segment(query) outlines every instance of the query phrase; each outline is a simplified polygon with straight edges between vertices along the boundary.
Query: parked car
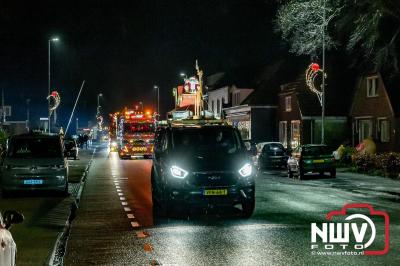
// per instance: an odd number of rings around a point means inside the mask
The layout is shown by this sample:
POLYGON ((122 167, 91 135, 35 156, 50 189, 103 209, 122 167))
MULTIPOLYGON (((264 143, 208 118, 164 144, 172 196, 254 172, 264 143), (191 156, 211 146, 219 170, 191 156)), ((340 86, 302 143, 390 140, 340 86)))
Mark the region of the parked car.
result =
POLYGON ((265 142, 262 149, 258 157, 258 163, 257 163, 259 170, 261 170, 270 167, 286 167, 287 165, 288 156, 284 147, 281 143, 277 142, 265 142))
POLYGON ((253 212, 255 205, 255 188, 254 173, 249 152, 242 141, 238 130, 225 124, 213 124, 198 122, 194 119, 193 124, 176 124, 160 129, 156 132, 154 157, 151 175, 153 203, 153 210, 156 217, 162 214, 167 215, 174 210, 181 208, 187 210, 193 207, 207 208, 211 206, 229 206, 242 205, 242 217, 249 217, 253 212))
POLYGON ((65 195, 68 195, 68 162, 64 155, 61 137, 56 135, 37 133, 26 134, 13 136, 9 140, 7 149, 3 157, 3 161, 1 167, 1 187, 3 195, 7 195, 9 191, 20 190, 28 191, 35 190, 53 190, 58 191, 65 195))
POLYGON ((332 153, 328 149, 326 145, 318 144, 309 144, 305 145, 302 145, 294 149, 287 163, 288 175, 291 178, 293 178, 295 172, 299 179, 303 179, 305 174, 311 172, 318 173, 322 175, 325 172, 329 172, 331 177, 335 177, 336 173, 335 160, 332 153))
POLYGON ((64 138, 64 152, 66 157, 68 158, 72 158, 75 160, 77 159, 79 151, 79 149, 75 139, 71 138, 64 138))
POLYGON ((9 230, 12 224, 20 223, 25 219, 21 213, 11 210, 13 211, 4 211, 3 215, 0 211, 0 266, 16 266, 16 254, 17 248, 12 236, 9 230))

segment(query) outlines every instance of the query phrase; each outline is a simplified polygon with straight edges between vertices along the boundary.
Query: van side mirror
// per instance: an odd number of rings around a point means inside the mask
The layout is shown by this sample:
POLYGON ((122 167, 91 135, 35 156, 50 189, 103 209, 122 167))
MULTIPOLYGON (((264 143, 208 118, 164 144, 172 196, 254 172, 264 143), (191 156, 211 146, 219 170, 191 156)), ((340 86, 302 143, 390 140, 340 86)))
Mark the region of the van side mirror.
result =
POLYGON ((23 214, 17 211, 13 210, 6 210, 3 215, 5 226, 6 230, 10 228, 12 224, 16 224, 21 223, 23 222, 24 218, 23 214))

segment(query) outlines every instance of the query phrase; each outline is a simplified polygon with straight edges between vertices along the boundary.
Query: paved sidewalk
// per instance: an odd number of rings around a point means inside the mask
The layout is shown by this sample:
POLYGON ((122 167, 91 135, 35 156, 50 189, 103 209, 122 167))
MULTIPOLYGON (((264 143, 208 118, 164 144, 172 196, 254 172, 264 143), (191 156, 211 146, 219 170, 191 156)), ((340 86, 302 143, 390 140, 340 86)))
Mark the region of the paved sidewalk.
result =
POLYGON ((137 254, 143 254, 143 248, 138 243, 135 232, 128 222, 127 218, 120 200, 116 192, 115 186, 111 174, 111 166, 114 162, 108 158, 108 154, 104 151, 97 153, 91 167, 90 173, 88 174, 84 190, 81 198, 79 207, 76 218, 73 220, 70 234, 67 245, 67 250, 64 260, 64 265, 148 265, 148 259, 137 254))

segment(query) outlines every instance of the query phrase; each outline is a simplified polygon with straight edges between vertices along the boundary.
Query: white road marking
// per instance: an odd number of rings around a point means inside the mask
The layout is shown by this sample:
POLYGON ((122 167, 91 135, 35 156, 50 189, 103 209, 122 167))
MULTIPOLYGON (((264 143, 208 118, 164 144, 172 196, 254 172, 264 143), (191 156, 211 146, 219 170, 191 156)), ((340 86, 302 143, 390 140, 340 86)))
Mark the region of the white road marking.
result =
POLYGON ((125 201, 127 199, 124 197, 120 197, 121 202, 122 201, 125 201))
POLYGON ((136 228, 140 226, 138 222, 131 222, 132 227, 136 228))
POLYGON ((128 207, 124 207, 124 209, 126 212, 130 212, 131 210, 132 209, 128 207))
POLYGON ((120 186, 118 185, 115 186, 117 187, 115 188, 120 189, 120 186))
POLYGON ((123 193, 118 193, 119 196, 123 196, 123 193))
POLYGON ((128 205, 128 203, 126 202, 122 202, 120 203, 124 206, 128 205))
POLYGON ((129 213, 128 212, 127 217, 130 219, 134 219, 135 218, 133 214, 129 213))
POLYGON ((117 192, 122 192, 122 190, 121 189, 117 189, 117 192))

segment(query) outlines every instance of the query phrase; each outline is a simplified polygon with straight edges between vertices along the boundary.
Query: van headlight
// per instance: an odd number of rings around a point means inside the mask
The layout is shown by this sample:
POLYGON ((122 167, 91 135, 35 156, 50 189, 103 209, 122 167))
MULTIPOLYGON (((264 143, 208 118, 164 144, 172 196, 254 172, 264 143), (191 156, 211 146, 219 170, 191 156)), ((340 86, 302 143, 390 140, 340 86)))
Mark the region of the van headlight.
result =
POLYGON ((171 174, 173 177, 182 179, 186 177, 188 174, 188 172, 183 169, 179 167, 174 165, 175 166, 171 166, 170 170, 171 174))
POLYGON ((251 175, 252 173, 252 165, 250 163, 246 163, 245 165, 240 168, 238 172, 239 172, 239 174, 243 177, 247 177, 251 175))

